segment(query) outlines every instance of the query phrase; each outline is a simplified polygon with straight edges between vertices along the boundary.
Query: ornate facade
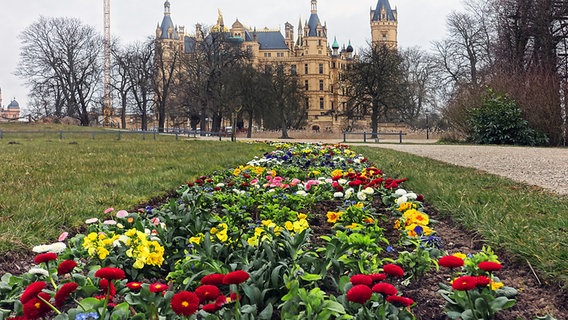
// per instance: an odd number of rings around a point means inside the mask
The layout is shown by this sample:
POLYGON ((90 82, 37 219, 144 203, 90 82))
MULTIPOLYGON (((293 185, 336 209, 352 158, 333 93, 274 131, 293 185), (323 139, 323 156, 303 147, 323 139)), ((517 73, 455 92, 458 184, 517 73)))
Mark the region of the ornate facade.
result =
MULTIPOLYGON (((305 91, 306 114, 308 125, 330 130, 341 128, 344 119, 341 115, 348 108, 345 88, 342 84, 343 74, 348 64, 356 58, 352 44, 340 47, 335 37, 330 47, 326 23, 322 24, 318 15, 317 0, 311 0, 310 17, 304 21, 300 18, 296 32, 293 25, 286 21, 283 35, 279 30, 249 28, 237 19, 230 28, 225 25, 221 12, 219 12, 217 23, 211 28, 211 32, 226 32, 241 41, 243 50, 251 52, 253 59, 253 64, 258 65, 277 63, 283 63, 289 67, 290 74, 298 76, 299 82, 305 91)), ((393 47, 397 47, 397 11, 392 9, 388 0, 378 0, 377 5, 369 12, 372 44, 385 43, 393 47)), ((170 47, 181 51, 194 41, 199 41, 203 39, 201 28, 198 24, 194 35, 186 34, 185 27, 176 27, 171 20, 170 1, 164 3, 164 16, 161 24, 156 27, 156 38, 163 43, 162 47, 170 47)))
POLYGON ((3 105, 2 94, 1 88, 0 90, 0 122, 11 121, 18 121, 20 118, 20 109, 19 104, 14 98, 6 108, 5 109, 3 105))

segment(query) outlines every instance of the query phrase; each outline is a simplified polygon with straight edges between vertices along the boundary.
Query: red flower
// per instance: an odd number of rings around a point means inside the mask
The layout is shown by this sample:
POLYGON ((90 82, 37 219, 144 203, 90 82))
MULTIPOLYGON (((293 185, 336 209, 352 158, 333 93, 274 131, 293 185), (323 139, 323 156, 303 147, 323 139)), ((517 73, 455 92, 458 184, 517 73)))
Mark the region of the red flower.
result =
POLYGON ((438 262, 438 264, 444 267, 449 268, 455 268, 462 267, 464 264, 464 260, 461 258, 452 255, 448 255, 448 256, 441 257, 438 262))
POLYGON ((489 285, 491 281, 491 279, 485 276, 477 276, 476 278, 477 286, 480 287, 484 287, 489 285))
POLYGON ((411 298, 409 298, 400 296, 392 295, 386 298, 387 302, 399 307, 408 307, 415 303, 414 302, 411 298))
POLYGON ((223 280, 223 284, 239 284, 247 280, 250 276, 246 271, 241 270, 238 270, 231 272, 224 276, 223 280))
POLYGON ((207 312, 210 313, 214 313, 218 310, 218 306, 214 303, 209 303, 211 304, 207 304, 202 307, 202 310, 207 312))
POLYGON ((198 309, 199 304, 199 300, 198 296, 194 293, 186 291, 182 291, 172 296, 170 303, 173 311, 178 315, 189 316, 195 313, 198 309))
POLYGON ((78 284, 74 282, 68 282, 61 286, 59 289, 56 293, 54 298, 56 307, 60 308, 60 307, 64 305, 65 301, 68 299, 72 292, 73 292, 78 288, 78 284))
POLYGON ((40 264, 40 263, 52 261, 57 259, 57 254, 56 254, 52 252, 48 252, 46 253, 38 254, 34 259, 34 263, 36 264, 40 264))
POLYGON ((203 285, 207 284, 208 285, 217 285, 215 286, 221 285, 223 284, 223 280, 225 276, 224 274, 211 274, 204 276, 201 280, 201 284, 203 285))
POLYGON ((125 275, 124 271, 118 268, 106 267, 107 268, 102 268, 96 271, 94 276, 99 278, 103 278, 109 280, 117 280, 124 279, 125 275))
POLYGON ((355 285, 347 292, 347 296, 346 296, 348 301, 355 302, 360 304, 364 304, 370 299, 372 295, 372 291, 368 286, 364 285, 355 285))
POLYGON ((478 265, 479 268, 487 272, 498 271, 502 269, 502 265, 496 262, 486 261, 482 262, 481 261, 478 265))
POLYGON ((73 260, 65 260, 61 262, 58 267, 58 275, 62 275, 68 273, 70 273, 77 265, 77 263, 73 260))
MULTIPOLYGON (((23 312, 25 319, 37 319, 41 318, 47 314, 51 310, 50 306, 43 301, 37 297, 35 297, 23 304, 23 312)), ((37 295, 46 301, 50 301, 50 295, 44 292, 41 292, 37 295)))
POLYGON ((240 302, 241 298, 241 295, 237 293, 233 292, 231 292, 229 297, 231 302, 239 300, 240 302))
POLYGON ((28 286, 24 291, 19 301, 23 304, 33 299, 46 287, 46 283, 41 281, 37 281, 39 282, 34 282, 29 285, 28 286))
POLYGON ((106 279, 102 279, 99 281, 99 285, 104 293, 104 295, 109 294, 109 299, 112 299, 116 293, 116 289, 113 283, 106 279), (110 284, 110 291, 109 288, 109 282, 110 284))
POLYGON ((396 287, 389 283, 381 282, 383 283, 379 283, 375 284, 372 288, 372 291, 375 292, 382 294, 383 296, 387 296, 396 295, 398 291, 397 291, 396 287))
POLYGON ((149 291, 154 292, 152 293, 157 293, 165 291, 169 288, 168 287, 166 284, 158 283, 154 283, 149 286, 149 291))
POLYGON ((457 278, 453 281, 452 286, 453 290, 465 291, 474 289, 477 285, 477 281, 476 277, 472 276, 463 276, 458 278, 457 278))
POLYGON ((221 294, 221 292, 218 287, 217 287, 213 285, 204 285, 200 286, 195 289, 195 294, 199 297, 201 302, 208 301, 212 301, 217 299, 221 294))
POLYGON ((404 276, 404 272, 402 268, 400 266, 393 264, 387 264, 383 266, 384 273, 385 273, 390 276, 395 277, 401 278, 404 276))
POLYGON ((372 279, 375 282, 382 281, 386 279, 386 275, 383 273, 377 273, 375 274, 371 274, 369 275, 372 279))
POLYGON ((355 274, 357 275, 353 275, 350 279, 350 282, 354 285, 362 284, 363 285, 372 286, 373 282, 373 280, 370 276, 362 274, 355 274))
POLYGON ((126 287, 133 291, 137 291, 141 289, 142 287, 142 283, 138 282, 130 282, 125 284, 126 287))

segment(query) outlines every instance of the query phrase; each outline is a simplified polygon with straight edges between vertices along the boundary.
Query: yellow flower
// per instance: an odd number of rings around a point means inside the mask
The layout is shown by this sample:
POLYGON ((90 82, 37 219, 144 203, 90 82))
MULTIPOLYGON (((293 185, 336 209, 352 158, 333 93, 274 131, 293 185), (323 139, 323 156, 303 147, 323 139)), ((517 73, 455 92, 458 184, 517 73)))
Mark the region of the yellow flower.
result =
POLYGON ((497 282, 491 281, 490 285, 492 290, 496 290, 501 288, 505 285, 501 282, 497 282))
POLYGON ((374 223, 374 219, 370 217, 365 217, 364 220, 365 223, 370 223, 368 224, 374 223))
POLYGON ((364 206, 365 205, 361 202, 359 202, 353 206, 357 207, 356 208, 362 209, 364 206))
POLYGON ((235 176, 239 176, 241 172, 241 169, 239 168, 235 168, 233 171, 233 175, 235 176))
POLYGON ((327 222, 331 223, 335 223, 340 219, 343 212, 334 212, 331 211, 327 212, 327 218, 328 218, 327 222))
POLYGON ((296 221, 293 224, 293 226, 294 232, 299 233, 308 228, 309 228, 309 224, 308 224, 307 220, 303 219, 296 221))
POLYGON ((201 233, 199 234, 197 235, 199 236, 190 237, 189 242, 190 243, 196 244, 200 244, 203 239, 203 234, 201 233))
POLYGON ((453 256, 463 259, 466 259, 467 255, 459 252, 458 253, 454 253, 453 256))
POLYGON ((97 251, 99 259, 103 260, 104 259, 108 256, 109 252, 105 247, 102 246, 97 248, 97 251))
POLYGON ((251 246, 258 246, 259 242, 258 237, 254 236, 256 237, 251 237, 247 239, 247 243, 251 246))
POLYGON ((261 235, 264 231, 262 228, 258 227, 256 227, 255 230, 255 236, 257 237, 261 235))
POLYGON ((412 208, 412 203, 410 202, 404 202, 400 204, 397 210, 400 212, 404 212, 412 208))
POLYGON ((134 228, 132 228, 125 232, 125 235, 129 237, 133 237, 137 232, 138 231, 134 228))
POLYGON ((284 225, 285 228, 290 231, 293 230, 293 223, 290 221, 286 221, 284 225))
POLYGON ((416 213, 409 217, 409 218, 407 221, 407 225, 410 221, 411 224, 416 224, 420 225, 425 226, 429 224, 429 216, 421 212, 414 210, 412 210, 416 213))
POLYGON ((217 228, 214 227, 210 229, 210 233, 213 235, 214 235, 218 232, 217 228))
POLYGON ((142 260, 138 259, 134 262, 133 267, 136 269, 142 269, 144 266, 144 262, 142 260))
POLYGON ((313 177, 320 175, 321 173, 321 172, 317 170, 312 170, 314 171, 311 171, 310 175, 315 176, 313 177))
POLYGON ((340 169, 336 169, 331 172, 331 176, 334 177, 342 177, 343 175, 343 171, 340 169))
POLYGON ((220 241, 224 242, 228 240, 227 229, 224 229, 224 230, 217 233, 216 235, 217 237, 220 241))
POLYGON ((280 234, 284 229, 284 228, 280 226, 276 226, 274 229, 275 236, 276 235, 280 235, 280 234))
POLYGON ((271 220, 264 220, 260 223, 262 223, 262 225, 268 228, 273 228, 277 225, 271 220))
POLYGON ((351 229, 357 229, 359 226, 359 224, 355 223, 350 224, 352 225, 345 226, 346 228, 351 229))
POLYGON ((299 213, 297 216, 298 219, 307 219, 307 215, 303 213, 299 213))
POLYGON ((394 224, 394 228, 398 230, 401 229, 401 224, 400 220, 396 220, 394 224))

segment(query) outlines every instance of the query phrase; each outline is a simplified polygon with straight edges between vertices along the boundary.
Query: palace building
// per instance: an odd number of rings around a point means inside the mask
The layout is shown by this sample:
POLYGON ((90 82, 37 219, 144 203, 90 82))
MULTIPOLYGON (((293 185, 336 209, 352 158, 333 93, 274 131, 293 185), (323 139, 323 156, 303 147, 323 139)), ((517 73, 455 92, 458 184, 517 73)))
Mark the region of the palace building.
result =
POLYGON ((20 118, 20 107, 18 102, 14 98, 6 108, 3 107, 2 92, 0 87, 0 122, 14 121, 18 121, 20 118))
MULTIPOLYGON (((317 126, 322 129, 341 129, 344 118, 341 116, 348 106, 345 94, 346 89, 342 84, 342 74, 350 62, 357 58, 352 45, 340 47, 335 36, 331 45, 326 24, 322 24, 318 11, 318 0, 311 0, 310 16, 303 21, 299 21, 296 29, 287 21, 284 26, 284 34, 278 29, 260 29, 247 27, 237 19, 230 27, 225 25, 223 15, 219 12, 217 22, 210 31, 230 33, 230 37, 239 39, 244 50, 248 50, 252 55, 252 61, 254 65, 282 63, 289 67, 290 74, 296 75, 305 92, 308 127, 317 126)), ((388 0, 378 0, 374 10, 370 10, 370 27, 372 44, 384 43, 393 47, 397 47, 397 30, 398 22, 396 9, 392 9, 388 0)), ((162 47, 168 47, 186 51, 193 42, 203 40, 201 26, 197 25, 195 35, 187 34, 185 28, 175 26, 172 21, 170 4, 168 0, 164 4, 164 16, 156 31, 156 39, 163 43, 162 47)))

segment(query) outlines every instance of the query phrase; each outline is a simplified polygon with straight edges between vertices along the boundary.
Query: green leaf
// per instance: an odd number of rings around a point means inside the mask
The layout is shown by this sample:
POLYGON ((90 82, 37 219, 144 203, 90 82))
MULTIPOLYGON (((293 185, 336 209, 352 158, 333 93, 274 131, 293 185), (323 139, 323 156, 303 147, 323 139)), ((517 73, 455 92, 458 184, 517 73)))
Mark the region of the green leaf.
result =
POLYGON ((517 301, 513 299, 509 299, 506 297, 499 297, 490 303, 491 310, 498 311, 508 308, 512 307, 516 302, 517 301))
POLYGON ((273 312, 273 308, 272 304, 268 304, 264 309, 263 311, 259 313, 258 318, 261 319, 265 319, 267 320, 272 319, 273 312))
POLYGON ((343 305, 336 301, 327 300, 323 303, 322 308, 328 310, 329 310, 333 312, 333 315, 336 315, 345 314, 345 309, 343 305))
POLYGON ((302 279, 306 281, 316 281, 321 279, 322 277, 318 274, 314 274, 306 273, 300 276, 301 278, 302 279))
POLYGON ((257 308, 256 305, 245 305, 240 308, 241 313, 248 314, 256 312, 257 308))

